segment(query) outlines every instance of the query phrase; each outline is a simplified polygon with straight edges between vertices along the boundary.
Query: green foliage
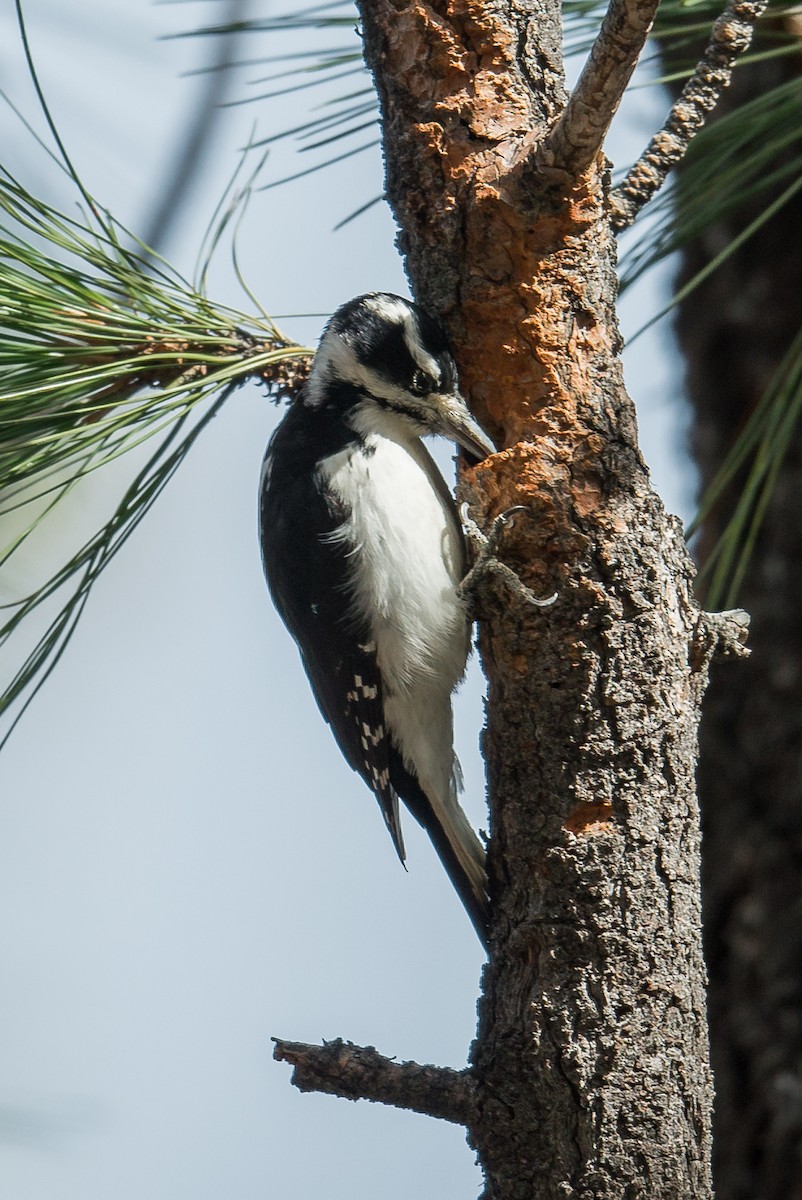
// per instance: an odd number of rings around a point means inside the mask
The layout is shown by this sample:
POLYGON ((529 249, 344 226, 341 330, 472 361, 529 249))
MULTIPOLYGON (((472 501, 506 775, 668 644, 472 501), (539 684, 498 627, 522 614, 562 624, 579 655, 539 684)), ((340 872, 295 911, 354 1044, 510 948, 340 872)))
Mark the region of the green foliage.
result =
MULTIPOLYGON (((303 50, 269 54, 244 60, 239 65, 245 68, 266 67, 265 73, 249 80, 245 94, 232 104, 265 104, 272 100, 316 90, 329 96, 310 106, 309 119, 298 125, 277 129, 254 145, 265 146, 284 140, 295 141, 298 152, 310 158, 308 167, 265 185, 272 187, 300 178, 379 145, 378 106, 372 82, 364 64, 357 26, 357 14, 352 0, 333 0, 329 3, 289 13, 260 17, 241 23, 237 28, 252 35, 255 43, 266 36, 271 46, 280 45, 287 34, 303 32, 305 41, 314 45, 303 50), (355 147, 346 143, 369 129, 370 135, 355 147), (339 147, 333 154, 327 147, 339 147)), ((180 37, 213 37, 232 32, 233 26, 209 25, 180 37)))
MULTIPOLYGON (((162 262, 154 262, 144 247, 129 248, 130 236, 96 206, 82 219, 68 217, 31 195, 9 172, 0 169, 0 478, 0 567, 6 573, 37 528, 84 476, 155 435, 162 435, 157 448, 134 478, 110 520, 29 595, 6 602, 0 647, 51 598, 57 598, 47 627, 0 696, 0 714, 18 702, 16 719, 63 652, 95 580, 144 516, 223 401, 246 378, 258 378, 280 390, 292 390, 310 352, 288 341, 266 316, 250 317, 211 303, 200 286, 192 286, 162 262)), ((232 210, 222 217, 211 241, 214 246, 232 210)))
POLYGON ((763 206, 738 241, 727 246, 673 300, 678 302, 795 195, 802 183, 802 77, 779 86, 704 128, 691 144, 681 172, 672 188, 657 196, 651 207, 651 215, 658 218, 656 229, 650 228, 627 252, 622 264, 622 284, 625 288, 652 267, 704 233, 706 229, 741 210, 748 201, 759 200, 763 206))
POLYGON ((698 514, 688 531, 691 537, 721 502, 727 491, 745 475, 746 481, 741 490, 739 502, 731 516, 722 535, 707 558, 700 575, 705 585, 710 607, 734 607, 751 558, 766 510, 772 498, 782 464, 793 438, 797 435, 802 405, 802 331, 780 363, 770 384, 702 500, 698 514))

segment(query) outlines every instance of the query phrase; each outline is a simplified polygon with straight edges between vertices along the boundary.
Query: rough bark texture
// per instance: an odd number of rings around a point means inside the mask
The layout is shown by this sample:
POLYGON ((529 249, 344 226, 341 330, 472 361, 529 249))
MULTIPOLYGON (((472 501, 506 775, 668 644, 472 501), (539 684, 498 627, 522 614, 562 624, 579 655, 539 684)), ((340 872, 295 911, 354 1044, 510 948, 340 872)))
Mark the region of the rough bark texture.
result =
POLYGON ((472 406, 503 452, 463 477, 464 494, 480 522, 512 504, 529 505, 534 519, 516 522, 501 552, 539 596, 559 588, 559 602, 546 611, 515 603, 493 583, 483 597, 481 644, 490 684, 486 748, 491 810, 490 866, 495 905, 492 956, 486 971, 479 1033, 473 1052, 479 1115, 471 1133, 486 1173, 486 1197, 501 1200, 566 1197, 662 1200, 709 1196, 709 1077, 699 927, 699 833, 693 780, 699 703, 705 682, 709 639, 695 637, 698 619, 681 531, 653 494, 638 451, 632 406, 622 386, 615 308, 615 247, 605 206, 605 163, 598 158, 580 178, 536 165, 536 147, 564 104, 558 7, 445 2, 364 0, 363 29, 382 104, 388 188, 416 296, 445 322, 472 406))
POLYGON ((631 224, 644 206, 663 184, 671 171, 682 161, 694 137, 700 132, 731 82, 734 68, 739 58, 751 45, 756 22, 766 8, 768 0, 728 0, 727 8, 713 25, 710 38, 699 62, 674 103, 661 130, 654 135, 643 153, 631 167, 612 195, 612 213, 614 228, 621 230, 631 224))
MULTIPOLYGON (((702 724, 699 781, 703 812, 705 937, 710 977, 711 1036, 716 1085, 714 1170, 718 1200, 800 1200, 802 1196, 802 668, 802 623, 799 615, 802 590, 802 448, 797 435, 787 457, 740 600, 753 616, 752 656, 745 668, 715 670, 702 724)), ((802 202, 798 197, 683 303, 677 324, 688 363, 688 387, 694 410, 693 445, 704 483, 709 481, 802 323, 802 202)), ((738 71, 724 110, 800 74, 797 56, 747 66, 738 71)), ((750 206, 708 232, 685 256, 682 277, 691 276, 757 214, 750 206)), ((715 519, 705 527, 702 556, 721 530, 715 519)), ((720 514, 732 511, 733 497, 727 497, 720 514)))
POLYGON ((584 171, 594 160, 601 147, 653 23, 659 0, 610 0, 599 31, 579 78, 560 117, 540 149, 539 158, 542 164, 556 164, 574 172, 584 171))
POLYGON ((321 1046, 275 1039, 274 1059, 291 1063, 294 1067, 292 1082, 299 1090, 320 1092, 354 1100, 368 1099, 470 1127, 475 1123, 475 1084, 470 1072, 408 1062, 399 1063, 380 1054, 372 1047, 362 1047, 337 1039, 321 1046))

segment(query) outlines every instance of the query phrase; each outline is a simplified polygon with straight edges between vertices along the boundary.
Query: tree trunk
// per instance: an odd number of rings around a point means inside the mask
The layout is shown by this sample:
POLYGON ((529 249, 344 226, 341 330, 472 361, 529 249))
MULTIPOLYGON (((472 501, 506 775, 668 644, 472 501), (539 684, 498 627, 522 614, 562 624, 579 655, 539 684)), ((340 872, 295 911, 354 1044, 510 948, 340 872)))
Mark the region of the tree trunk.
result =
MULTIPOLYGON (((718 1200, 800 1200, 802 1196, 802 670, 802 625, 798 613, 802 591, 802 454, 798 435, 791 445, 739 600, 753 617, 752 657, 742 670, 714 673, 702 725, 699 781, 704 823, 703 883, 713 1065, 716 1085, 714 1173, 718 1200)), ((694 411, 693 447, 704 487, 712 478, 802 324, 802 202, 798 196, 682 303, 676 327, 687 359, 687 384, 694 411)), ((800 73, 796 55, 740 67, 723 112, 800 73)), ((689 279, 759 213, 759 200, 711 229, 685 252, 681 275, 689 279)), ((702 558, 716 540, 737 496, 734 491, 703 529, 702 558)))
POLYGON ((469 1131, 487 1175, 486 1197, 497 1200, 567 1197, 666 1199, 709 1196, 710 1085, 699 908, 699 837, 694 775, 699 706, 718 633, 696 609, 681 529, 652 492, 637 447, 633 408, 623 388, 616 317, 615 241, 607 217, 607 163, 596 153, 581 170, 569 169, 539 144, 565 103, 558 6, 550 2, 527 12, 463 0, 429 6, 365 0, 362 10, 366 52, 382 101, 388 191, 415 296, 447 325, 470 404, 502 450, 488 463, 462 473, 462 492, 479 524, 512 505, 523 505, 499 551, 537 595, 559 590, 557 604, 544 610, 514 599, 492 578, 481 598, 481 648, 490 683, 486 739, 491 818, 490 868, 496 919, 473 1053, 478 1105, 469 1131))

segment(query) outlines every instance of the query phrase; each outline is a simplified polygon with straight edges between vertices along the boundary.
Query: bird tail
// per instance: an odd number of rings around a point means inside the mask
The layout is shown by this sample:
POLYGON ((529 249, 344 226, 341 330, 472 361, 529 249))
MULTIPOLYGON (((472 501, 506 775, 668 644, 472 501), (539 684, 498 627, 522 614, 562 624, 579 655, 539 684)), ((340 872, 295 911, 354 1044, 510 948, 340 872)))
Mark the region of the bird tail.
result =
POLYGON ((390 774, 397 791, 414 817, 425 829, 442 863, 474 926, 483 946, 487 949, 489 932, 489 900, 485 850, 456 799, 456 785, 451 789, 446 799, 435 805, 425 793, 418 782, 406 769, 395 747, 390 748, 390 774))
POLYGON ((489 927, 489 904, 485 849, 457 802, 453 800, 446 813, 436 813, 429 803, 431 815, 424 825, 443 865, 468 914, 485 949, 488 945, 489 927))

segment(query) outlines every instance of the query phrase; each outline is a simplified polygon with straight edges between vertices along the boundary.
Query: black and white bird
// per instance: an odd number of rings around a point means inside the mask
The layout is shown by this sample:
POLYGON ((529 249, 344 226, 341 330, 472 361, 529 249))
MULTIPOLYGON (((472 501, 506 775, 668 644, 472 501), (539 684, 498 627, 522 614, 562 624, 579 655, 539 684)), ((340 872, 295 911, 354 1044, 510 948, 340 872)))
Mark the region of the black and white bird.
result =
POLYGON ((484 848, 457 801, 461 773, 453 749, 452 693, 463 675, 469 650, 470 621, 459 585, 466 571, 465 541, 452 495, 420 438, 437 433, 457 441, 474 460, 492 454, 495 448, 473 418, 458 390, 455 365, 440 326, 416 305, 389 293, 359 296, 338 309, 324 330, 307 385, 273 434, 266 453, 261 486, 260 529, 265 572, 274 603, 298 645, 314 694, 346 760, 375 794, 400 859, 406 859, 399 814, 399 797, 427 832, 483 942, 487 933, 487 885, 484 848))

